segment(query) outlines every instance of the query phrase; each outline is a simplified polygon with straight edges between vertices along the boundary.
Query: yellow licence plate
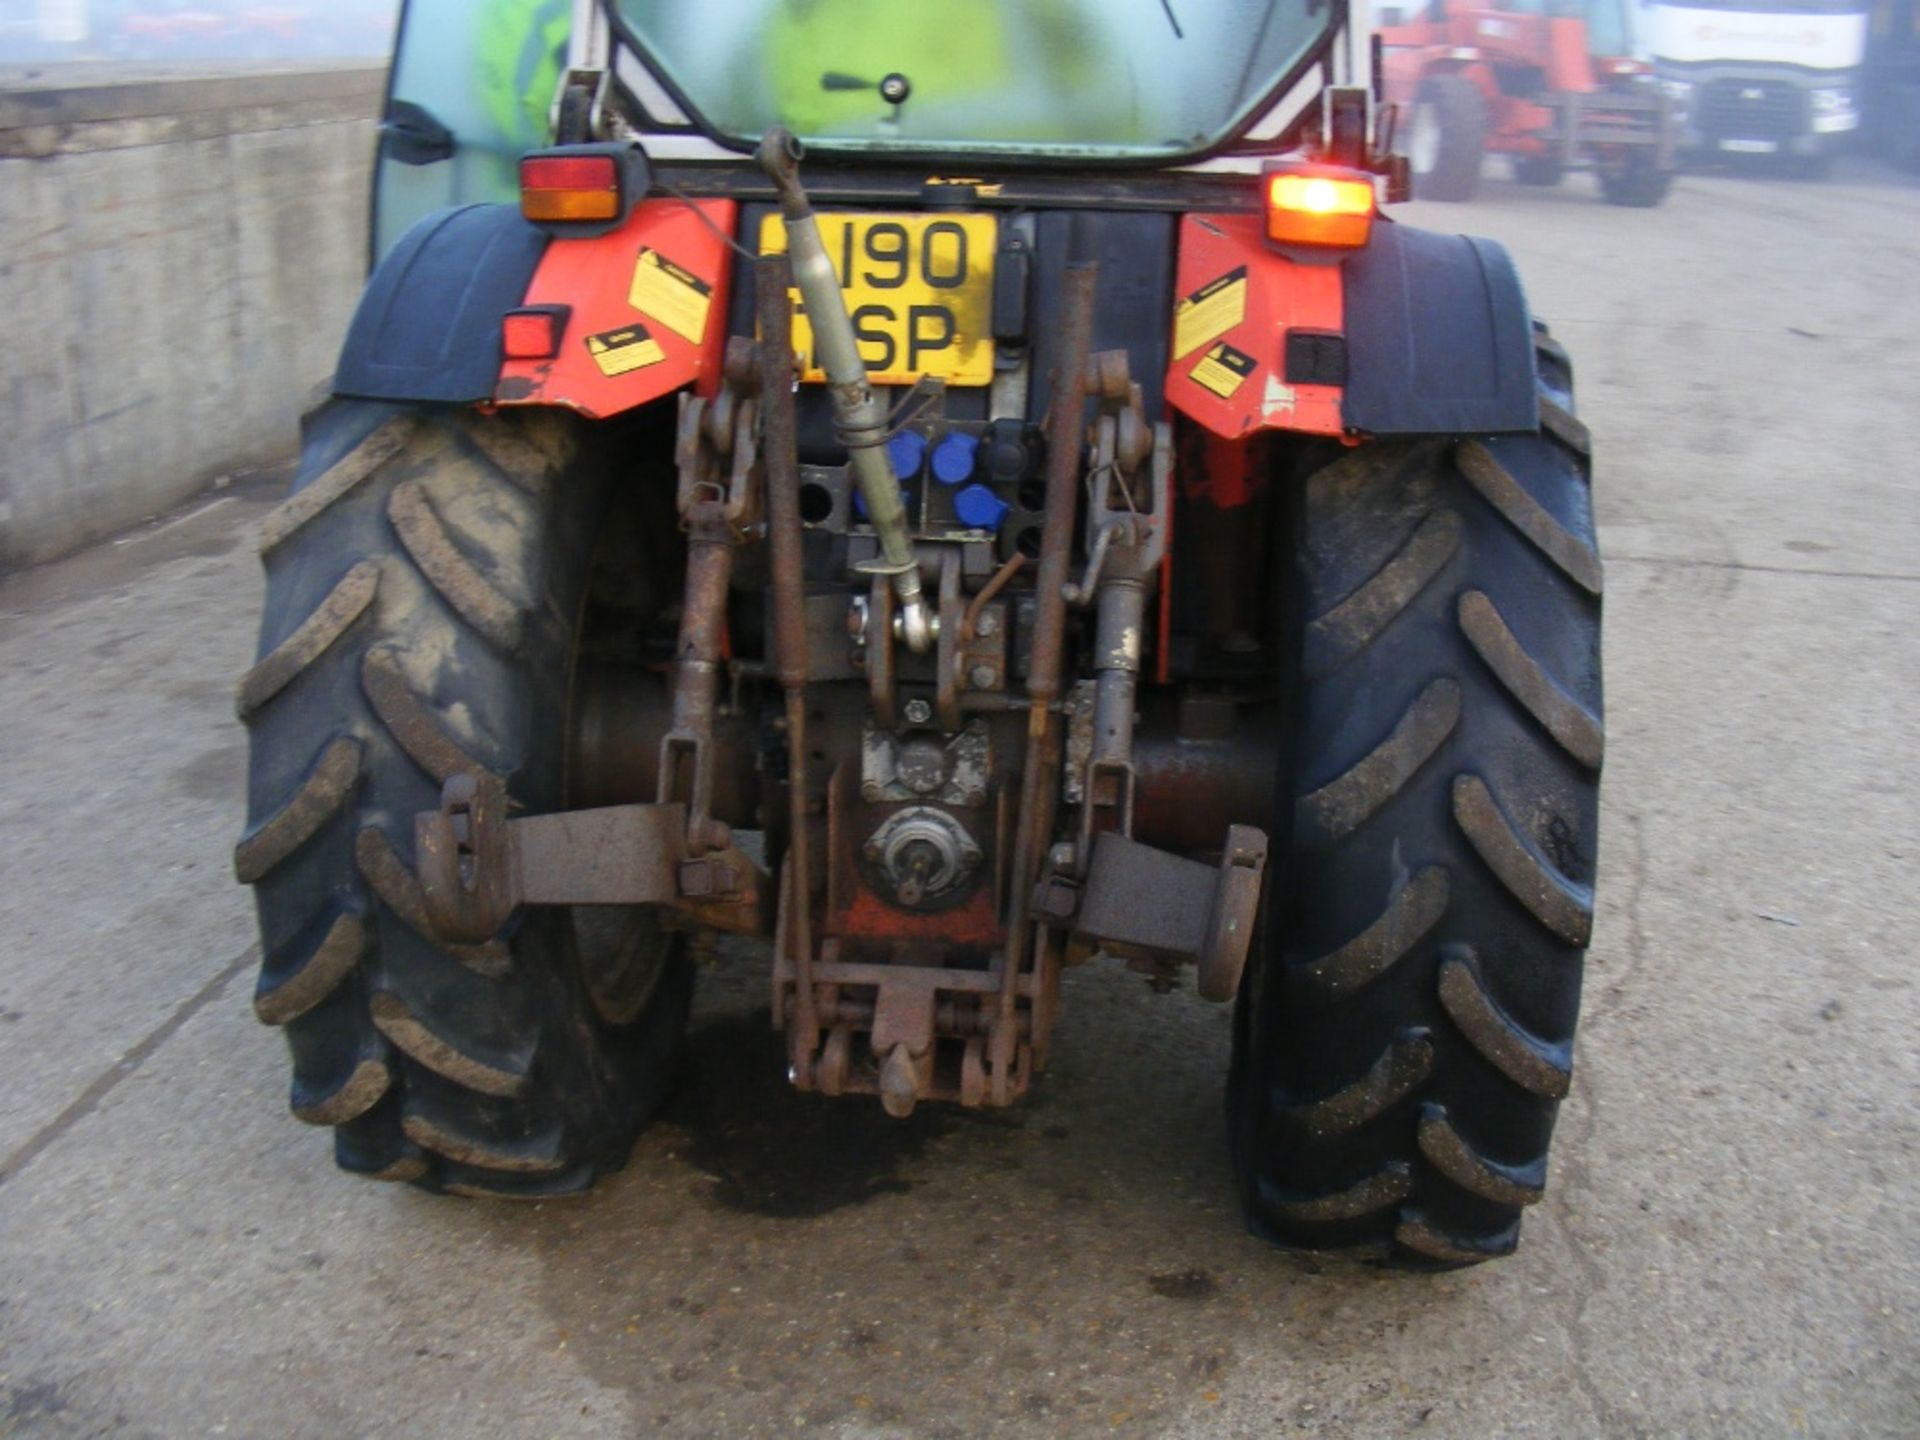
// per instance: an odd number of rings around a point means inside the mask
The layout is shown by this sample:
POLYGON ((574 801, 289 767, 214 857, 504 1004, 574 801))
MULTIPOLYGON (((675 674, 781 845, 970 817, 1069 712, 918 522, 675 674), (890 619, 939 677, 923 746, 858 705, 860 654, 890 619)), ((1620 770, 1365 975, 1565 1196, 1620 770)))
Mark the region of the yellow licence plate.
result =
MULTIPOLYGON (((822 239, 838 274, 863 359, 874 384, 909 384, 925 374, 958 386, 987 385, 994 378, 991 318, 996 221, 991 215, 863 214, 825 213, 817 216, 822 239)), ((794 344, 805 360, 804 380, 824 381, 813 351, 813 336, 798 289, 791 292, 794 315, 794 344)), ((783 218, 776 214, 765 218, 759 236, 760 253, 784 253, 788 242, 783 218)))

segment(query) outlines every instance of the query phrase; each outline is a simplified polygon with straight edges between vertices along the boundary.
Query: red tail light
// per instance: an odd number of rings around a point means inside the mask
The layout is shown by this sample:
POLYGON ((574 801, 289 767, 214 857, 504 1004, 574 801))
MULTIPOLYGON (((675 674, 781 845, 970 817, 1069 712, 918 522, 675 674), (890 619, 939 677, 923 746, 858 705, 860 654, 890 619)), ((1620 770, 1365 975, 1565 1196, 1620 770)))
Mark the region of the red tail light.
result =
POLYGON ((1303 166, 1268 171, 1265 178, 1266 227, 1269 240, 1282 244, 1352 248, 1366 244, 1377 205, 1372 178, 1353 171, 1303 166))
POLYGON ((563 305, 529 307, 508 312, 502 321, 502 345, 504 358, 511 360, 537 360, 551 358, 558 354, 571 309, 563 305))
POLYGON ((531 222, 593 222, 617 220, 623 212, 619 165, 611 154, 574 155, 529 155, 520 162, 522 213, 531 222))

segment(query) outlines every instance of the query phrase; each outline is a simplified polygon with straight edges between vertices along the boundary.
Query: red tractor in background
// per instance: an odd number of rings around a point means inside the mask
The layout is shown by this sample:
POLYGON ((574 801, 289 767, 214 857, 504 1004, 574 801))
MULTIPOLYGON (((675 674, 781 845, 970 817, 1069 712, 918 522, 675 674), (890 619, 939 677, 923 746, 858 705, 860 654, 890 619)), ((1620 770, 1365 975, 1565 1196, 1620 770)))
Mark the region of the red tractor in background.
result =
POLYGON ((1508 0, 1496 5, 1457 0, 1433 0, 1416 19, 1389 7, 1380 13, 1385 94, 1411 116, 1407 144, 1417 197, 1455 202, 1473 197, 1486 151, 1510 155, 1516 179, 1528 185, 1555 186, 1570 168, 1591 166, 1609 203, 1647 208, 1664 200, 1675 164, 1675 130, 1666 100, 1643 61, 1632 58, 1628 20, 1621 0, 1508 0))

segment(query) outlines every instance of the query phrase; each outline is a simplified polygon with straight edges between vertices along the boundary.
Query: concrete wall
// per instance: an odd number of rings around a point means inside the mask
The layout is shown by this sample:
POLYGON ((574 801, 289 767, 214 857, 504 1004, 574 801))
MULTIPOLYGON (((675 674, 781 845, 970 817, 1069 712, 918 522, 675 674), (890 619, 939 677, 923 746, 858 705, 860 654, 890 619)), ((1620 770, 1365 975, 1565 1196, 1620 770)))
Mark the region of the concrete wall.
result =
POLYGON ((328 374, 365 273, 368 179, 384 73, 359 68, 53 84, 0 77, 0 483, 0 569, 50 559, 182 501, 223 475, 290 455, 303 399, 328 374))

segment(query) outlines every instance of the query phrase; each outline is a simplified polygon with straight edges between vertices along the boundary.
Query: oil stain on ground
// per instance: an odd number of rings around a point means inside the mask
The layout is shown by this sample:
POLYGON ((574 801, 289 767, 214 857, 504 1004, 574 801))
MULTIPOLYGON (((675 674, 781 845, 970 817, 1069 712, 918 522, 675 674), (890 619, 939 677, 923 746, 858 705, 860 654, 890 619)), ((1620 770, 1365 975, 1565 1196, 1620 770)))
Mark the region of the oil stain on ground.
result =
POLYGON ((1232 1195, 1212 1120, 1223 1048, 1217 1012, 1168 1008, 1130 990, 1080 986, 1082 1027, 1062 1035, 1047 1077, 1020 1106, 1003 1112, 926 1104, 904 1123, 888 1119, 874 1096, 819 1097, 790 1090, 784 1041, 769 1023, 765 958, 723 950, 720 963, 703 972, 679 1083, 629 1165, 584 1198, 490 1221, 498 1240, 538 1256, 540 1299, 571 1360, 628 1405, 633 1431, 668 1440, 813 1434, 965 1440, 1042 1435, 1155 1435, 1206 1409, 1237 1368, 1241 1341, 1260 1314, 1292 1302, 1294 1277, 1246 1238, 1219 1197, 1232 1195), (1156 1084, 1140 1084, 1140 1048, 1154 1052, 1156 1084))
POLYGON ((1219 1287, 1211 1274, 1204 1270, 1190 1269, 1149 1275, 1147 1283, 1150 1289, 1162 1298, 1189 1300, 1203 1299, 1215 1294, 1219 1287))
POLYGON ((783 1219, 812 1217, 912 1188, 900 1172, 955 1126, 950 1107, 926 1106, 904 1121, 887 1117, 876 1097, 833 1098, 796 1092, 788 1082, 785 1042, 765 1011, 718 1016, 690 1033, 683 1075, 660 1118, 688 1135, 681 1158, 716 1179, 711 1195, 722 1206, 744 1214, 783 1219))

